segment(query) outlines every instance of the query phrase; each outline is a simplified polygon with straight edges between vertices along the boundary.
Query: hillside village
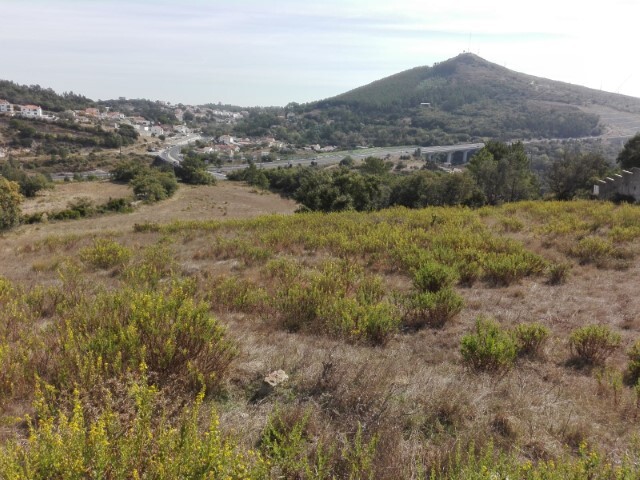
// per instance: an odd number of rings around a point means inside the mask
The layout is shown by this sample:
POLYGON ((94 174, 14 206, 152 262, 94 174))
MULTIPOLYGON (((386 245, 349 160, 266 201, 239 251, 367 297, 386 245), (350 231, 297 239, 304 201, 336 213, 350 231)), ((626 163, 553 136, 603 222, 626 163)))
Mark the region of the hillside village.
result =
MULTIPOLYGON (((195 132, 202 121, 212 122, 221 126, 228 126, 231 130, 237 122, 249 117, 250 113, 244 110, 234 111, 204 106, 172 105, 167 102, 155 102, 161 110, 168 113, 176 120, 171 123, 154 122, 129 108, 127 114, 109 106, 87 107, 83 109, 67 110, 60 112, 48 111, 37 105, 23 105, 13 104, 4 99, 0 99, 0 116, 64 124, 72 123, 77 125, 98 127, 106 131, 115 131, 123 125, 131 126, 142 139, 157 139, 171 144, 174 137, 181 137, 195 132)), ((295 147, 270 135, 243 137, 227 134, 223 134, 199 141, 195 147, 198 153, 208 156, 215 155, 230 163, 236 159, 260 161, 277 159, 277 153, 283 150, 294 151, 295 147)), ((28 155, 32 149, 0 143, 0 158, 10 155, 28 155)), ((299 150, 303 152, 331 152, 336 150, 337 146, 315 144, 302 146, 299 150)))

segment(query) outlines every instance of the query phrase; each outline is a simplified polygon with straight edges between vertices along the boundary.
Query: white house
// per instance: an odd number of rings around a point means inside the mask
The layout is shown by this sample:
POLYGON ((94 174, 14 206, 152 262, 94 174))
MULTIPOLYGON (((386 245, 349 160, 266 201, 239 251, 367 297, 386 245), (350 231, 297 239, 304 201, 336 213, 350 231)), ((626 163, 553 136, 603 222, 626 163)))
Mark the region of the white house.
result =
POLYGON ((225 145, 231 145, 235 143, 233 137, 229 135, 223 135, 219 137, 218 142, 225 145))
POLYGON ((3 99, 0 99, 0 113, 13 113, 13 105, 7 101, 3 99))
POLYGON ((20 105, 20 112, 21 116, 26 117, 34 118, 37 117, 42 117, 42 111, 41 107, 33 105, 20 105))
POLYGON ((152 135, 162 135, 164 134, 164 130, 161 126, 157 125, 153 125, 155 126, 151 126, 150 131, 152 135))

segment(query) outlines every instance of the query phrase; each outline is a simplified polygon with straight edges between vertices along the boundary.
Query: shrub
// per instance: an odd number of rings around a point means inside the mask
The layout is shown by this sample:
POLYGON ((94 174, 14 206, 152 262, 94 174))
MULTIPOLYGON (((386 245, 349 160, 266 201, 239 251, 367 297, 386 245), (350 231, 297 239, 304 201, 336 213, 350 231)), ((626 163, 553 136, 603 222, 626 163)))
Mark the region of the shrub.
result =
POLYGON ((506 331, 494 320, 481 317, 476 320, 475 333, 464 335, 461 341, 461 352, 464 362, 468 365, 477 370, 490 371, 502 371, 510 369, 513 365, 516 357, 517 351, 516 345, 511 335, 506 331))
POLYGON ((20 220, 20 203, 22 198, 19 192, 19 185, 16 183, 0 177, 0 231, 6 230, 18 224, 20 220))
POLYGON ((471 287, 478 279, 481 275, 482 269, 479 264, 475 261, 466 261, 457 265, 457 268, 460 279, 460 284, 466 286, 471 287))
POLYGON ((80 257, 82 261, 96 268, 104 269, 108 269, 124 265, 128 262, 132 255, 132 251, 128 248, 114 241, 106 239, 95 239, 93 246, 84 248, 80 252, 80 257))
POLYGON ((76 394, 72 411, 60 411, 40 394, 35 403, 39 421, 27 420, 29 426, 28 441, 12 441, 0 446, 0 478, 44 480, 53 478, 76 479, 204 478, 206 472, 206 478, 260 479, 269 477, 267 467, 258 452, 244 451, 233 442, 226 439, 219 426, 219 420, 215 413, 209 414, 205 420, 205 429, 201 429, 203 395, 199 395, 191 408, 185 408, 175 423, 168 420, 168 416, 159 406, 161 402, 156 388, 141 381, 132 384, 128 397, 120 401, 133 411, 129 420, 109 404, 94 418, 85 415, 85 407, 76 394))
POLYGON ((548 268, 548 276, 549 274, 548 283, 551 285, 557 285, 565 283, 569 275, 571 268, 571 264, 567 262, 562 262, 551 264, 548 268))
POLYGON ((420 265, 418 269, 413 272, 413 281, 415 288, 422 292, 436 292, 446 287, 450 287, 457 281, 458 277, 457 272, 452 268, 435 261, 430 260, 420 265))
POLYGON ((628 367, 628 372, 632 383, 636 384, 640 378, 640 340, 637 340, 631 348, 628 353, 629 360, 628 367))
POLYGON ((549 335, 549 329, 543 325, 538 323, 521 323, 514 330, 514 334, 516 345, 518 355, 528 355, 535 356, 539 354, 549 335))
POLYGON ((319 325, 316 325, 318 316, 318 308, 321 303, 322 293, 317 289, 312 286, 304 286, 295 283, 278 292, 276 296, 273 300, 273 305, 279 313, 281 323, 284 328, 291 332, 296 332, 306 328, 320 330, 319 325))
POLYGON ((248 280, 233 276, 226 277, 221 276, 214 278, 210 285, 207 298, 211 303, 214 310, 220 312, 232 311, 236 312, 255 313, 258 311, 263 311, 267 301, 265 290, 248 280))
POLYGON ((146 247, 139 258, 125 269, 123 276, 128 283, 139 288, 145 286, 153 288, 157 286, 161 279, 170 277, 173 273, 176 267, 176 262, 174 253, 169 245, 161 241, 157 244, 146 247))
POLYGON ((319 307, 316 313, 321 320, 325 322, 327 330, 354 340, 363 339, 377 345, 385 344, 398 329, 400 318, 394 305, 384 301, 377 303, 360 303, 354 298, 339 298, 329 300, 319 307))
POLYGON ((577 258, 581 264, 592 263, 600 263, 605 260, 614 256, 616 252, 616 250, 611 241, 599 237, 589 236, 582 239, 574 246, 570 250, 570 254, 577 258))
POLYGON ((576 359, 588 364, 602 364, 613 351, 620 346, 621 339, 620 335, 612 331, 608 326, 602 325, 589 325, 574 330, 571 334, 569 341, 571 350, 576 359))
POLYGON ((435 292, 424 292, 415 294, 404 300, 404 304, 405 312, 403 320, 404 327, 414 329, 418 329, 428 326, 436 328, 441 328, 458 314, 462 309, 464 305, 464 301, 462 297, 455 292, 452 288, 448 287, 435 292))
POLYGON ((122 213, 128 213, 133 211, 132 205, 130 200, 125 198, 118 198, 116 199, 110 199, 105 203, 97 207, 98 213, 115 212, 122 213))
POLYGON ((272 469, 270 478, 302 478, 317 479, 332 478, 357 479, 376 479, 375 463, 378 446, 378 438, 375 434, 367 440, 359 423, 356 432, 345 438, 333 438, 325 442, 315 440, 312 435, 311 409, 301 413, 299 409, 285 412, 277 408, 270 416, 260 439, 260 449, 272 469))
POLYGON ((108 378, 119 377, 129 370, 135 370, 144 363, 158 382, 163 383, 177 375, 193 388, 217 388, 222 382, 229 365, 235 354, 235 345, 226 338, 225 330, 209 312, 209 305, 191 299, 193 286, 187 282, 174 282, 170 287, 150 290, 134 286, 114 292, 99 293, 94 299, 84 298, 57 323, 52 326, 49 334, 53 336, 52 351, 60 352, 49 361, 50 377, 56 386, 65 385, 72 381, 82 386, 93 385, 108 378))
POLYGON ((153 169, 148 169, 138 174, 130 181, 134 194, 139 198, 150 203, 162 200, 172 196, 178 188, 177 180, 173 172, 166 172, 153 169))
POLYGON ((544 261, 540 256, 524 251, 505 254, 492 253, 486 256, 484 265, 485 279, 495 286, 506 286, 527 276, 543 272, 546 266, 544 261))

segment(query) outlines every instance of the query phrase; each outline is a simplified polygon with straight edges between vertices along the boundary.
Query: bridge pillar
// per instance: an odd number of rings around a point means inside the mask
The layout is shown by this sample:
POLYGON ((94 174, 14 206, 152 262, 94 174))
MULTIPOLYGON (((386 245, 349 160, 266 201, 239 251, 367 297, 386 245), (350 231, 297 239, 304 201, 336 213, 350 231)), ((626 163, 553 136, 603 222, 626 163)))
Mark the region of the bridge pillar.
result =
POLYGON ((472 151, 470 150, 465 150, 463 153, 463 159, 462 164, 467 163, 468 159, 468 154, 472 151))
POLYGON ((447 163, 450 164, 452 163, 453 153, 453 152, 449 151, 451 152, 447 152, 447 163))

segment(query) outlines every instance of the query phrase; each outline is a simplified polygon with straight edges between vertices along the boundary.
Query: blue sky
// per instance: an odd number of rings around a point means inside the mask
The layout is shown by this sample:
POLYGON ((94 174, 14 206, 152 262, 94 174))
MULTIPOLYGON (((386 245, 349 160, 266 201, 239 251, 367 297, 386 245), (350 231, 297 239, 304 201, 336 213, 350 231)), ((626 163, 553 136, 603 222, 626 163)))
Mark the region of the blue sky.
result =
POLYGON ((633 48, 637 44, 635 23, 640 16, 640 3, 636 0, 610 0, 606 3, 584 0, 576 7, 557 0, 539 0, 527 3, 499 0, 393 0, 263 1, 249 0, 125 0, 0 0, 1 78, 24 84, 39 84, 60 92, 71 90, 97 100, 122 96, 188 103, 222 102, 246 106, 300 103, 330 97, 403 70, 446 60, 468 49, 490 61, 526 73, 640 97, 640 66, 633 48))

